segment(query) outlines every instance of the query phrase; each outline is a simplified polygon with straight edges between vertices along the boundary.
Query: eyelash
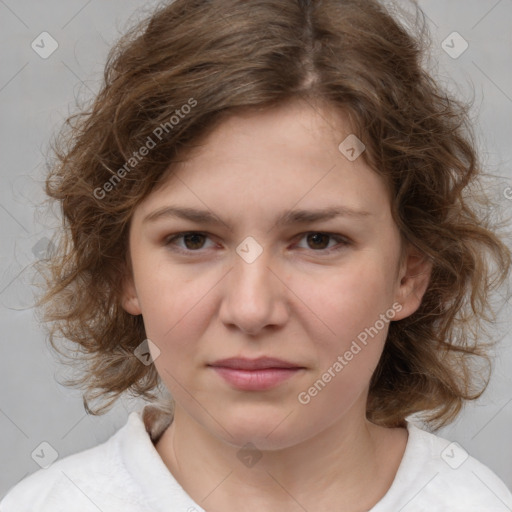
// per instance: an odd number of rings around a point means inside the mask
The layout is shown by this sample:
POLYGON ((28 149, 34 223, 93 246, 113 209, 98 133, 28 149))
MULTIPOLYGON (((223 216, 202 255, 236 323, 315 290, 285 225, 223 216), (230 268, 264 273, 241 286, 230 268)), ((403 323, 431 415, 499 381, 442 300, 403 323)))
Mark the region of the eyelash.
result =
MULTIPOLYGON (((344 237, 336 234, 317 231, 311 231, 302 234, 299 240, 308 235, 316 234, 325 235, 336 241, 341 245, 329 249, 311 250, 312 252, 317 253, 331 254, 331 253, 340 251, 351 244, 351 241, 344 237)), ((166 238, 165 241, 165 245, 169 247, 174 245, 171 250, 182 254, 191 255, 194 253, 200 253, 201 249, 191 250, 181 248, 173 244, 174 240, 181 239, 187 235, 200 235, 209 238, 207 233, 195 231, 188 231, 175 234, 166 238)))

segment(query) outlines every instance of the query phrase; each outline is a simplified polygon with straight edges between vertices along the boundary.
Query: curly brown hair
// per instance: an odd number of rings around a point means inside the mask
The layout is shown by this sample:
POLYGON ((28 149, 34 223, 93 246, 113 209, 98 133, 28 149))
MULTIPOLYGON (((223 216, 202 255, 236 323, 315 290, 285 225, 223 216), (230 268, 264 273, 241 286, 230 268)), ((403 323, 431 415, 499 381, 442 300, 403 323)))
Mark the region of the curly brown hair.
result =
POLYGON ((385 349, 371 381, 367 407, 367 419, 384 426, 403 425, 406 417, 419 412, 434 429, 453 421, 465 401, 478 398, 489 384, 491 335, 485 328, 496 316, 489 297, 506 282, 511 267, 511 252, 484 209, 492 204, 482 185, 483 173, 470 120, 469 105, 454 99, 441 89, 422 63, 428 42, 425 16, 416 6, 416 36, 388 8, 374 0, 177 0, 162 6, 123 36, 109 54, 101 89, 88 107, 69 117, 54 145, 56 161, 52 164, 46 186, 47 195, 61 205, 63 224, 54 254, 45 266, 46 288, 39 304, 48 323, 51 346, 63 356, 69 339, 73 365, 84 363, 82 374, 66 383, 84 387, 84 405, 91 414, 103 414, 125 390, 153 401, 161 382, 154 365, 144 365, 132 353, 146 337, 142 317, 129 315, 121 306, 121 284, 129 266, 127 237, 133 209, 162 181, 171 164, 180 160, 227 117, 246 110, 267 108, 299 98, 313 105, 323 103, 348 114, 367 150, 361 156, 388 184, 392 193, 392 213, 404 241, 416 247, 433 264, 430 282, 419 309, 409 317, 390 323, 385 349), (100 407, 90 408, 92 399, 100 399, 100 407))

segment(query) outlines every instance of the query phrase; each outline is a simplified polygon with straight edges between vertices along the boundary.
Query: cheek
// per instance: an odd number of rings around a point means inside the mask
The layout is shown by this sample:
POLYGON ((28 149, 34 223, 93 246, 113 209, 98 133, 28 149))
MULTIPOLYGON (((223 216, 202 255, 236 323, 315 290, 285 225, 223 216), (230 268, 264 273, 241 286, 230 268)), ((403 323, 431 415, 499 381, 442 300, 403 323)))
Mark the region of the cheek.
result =
MULTIPOLYGON (((306 298, 305 302, 312 312, 308 315, 312 320, 311 326, 315 329, 317 335, 316 339, 320 339, 337 350, 342 349, 367 328, 371 327, 391 308, 393 297, 390 277, 381 261, 360 257, 351 264, 341 265, 338 270, 332 269, 328 275, 297 279, 292 285, 298 296, 306 298)), ((380 321, 377 327, 383 330, 380 321)))
MULTIPOLYGON (((351 408, 367 389, 374 371, 380 359, 390 323, 395 313, 392 307, 390 289, 380 265, 372 265, 368 262, 361 261, 360 265, 342 270, 329 279, 328 288, 325 283, 319 282, 315 285, 309 283, 308 303, 321 320, 312 315, 308 336, 318 364, 307 383, 300 390, 297 400, 301 409, 314 417, 323 416, 325 422, 329 423, 351 408)), ((305 293, 306 289, 299 293, 305 293)))
POLYGON ((308 298, 307 302, 316 315, 308 314, 309 321, 308 334, 318 364, 308 384, 301 389, 303 400, 298 400, 313 414, 317 409, 319 414, 325 414, 325 410, 331 410, 334 416, 350 407, 367 388, 382 353, 390 322, 395 314, 392 304, 393 298, 389 275, 385 271, 382 259, 367 257, 354 260, 351 265, 340 266, 339 271, 330 273, 329 278, 317 280, 309 279, 307 283, 297 281, 295 287, 302 287, 297 294, 308 298))
POLYGON ((165 338, 165 334, 173 332, 192 308, 194 304, 199 302, 207 285, 200 271, 192 265, 178 265, 170 263, 168 256, 163 248, 154 248, 146 241, 134 245, 141 250, 134 251, 133 268, 136 290, 148 336, 161 341, 165 338))
POLYGON ((200 275, 198 270, 193 271, 192 266, 183 269, 171 268, 166 263, 150 262, 140 266, 140 271, 137 276, 137 292, 140 303, 147 337, 159 348, 160 354, 155 361, 155 366, 163 379, 167 380, 166 372, 179 378, 180 372, 186 372, 188 367, 198 362, 201 355, 198 349, 198 342, 207 328, 213 314, 210 294, 218 281, 218 276, 206 272, 200 275))

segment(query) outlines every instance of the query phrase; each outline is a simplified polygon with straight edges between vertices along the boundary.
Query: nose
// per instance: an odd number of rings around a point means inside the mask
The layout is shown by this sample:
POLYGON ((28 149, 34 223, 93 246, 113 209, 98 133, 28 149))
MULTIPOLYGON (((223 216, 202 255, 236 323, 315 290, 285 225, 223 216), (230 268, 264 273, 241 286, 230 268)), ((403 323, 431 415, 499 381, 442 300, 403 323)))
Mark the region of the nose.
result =
POLYGON ((238 329, 246 334, 255 336, 269 329, 275 329, 285 324, 289 314, 288 308, 286 279, 279 270, 278 265, 273 265, 265 250, 255 260, 250 263, 235 253, 233 268, 223 281, 222 302, 219 314, 222 322, 231 329, 238 329))

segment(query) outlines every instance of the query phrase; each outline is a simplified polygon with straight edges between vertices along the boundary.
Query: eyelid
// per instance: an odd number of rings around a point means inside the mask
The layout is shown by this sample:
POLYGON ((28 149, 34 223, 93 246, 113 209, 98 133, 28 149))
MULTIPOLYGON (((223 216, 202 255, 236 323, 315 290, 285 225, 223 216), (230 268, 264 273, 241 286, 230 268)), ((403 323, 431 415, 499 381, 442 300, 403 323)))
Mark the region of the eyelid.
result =
POLYGON ((337 252, 347 246, 352 244, 352 241, 347 237, 343 235, 335 233, 320 231, 307 231, 296 236, 300 240, 306 236, 312 234, 320 234, 325 235, 336 241, 337 245, 327 249, 314 250, 312 249, 304 249, 310 251, 314 253, 325 254, 329 254, 333 252, 337 252))
MULTIPOLYGON (((172 242, 177 239, 182 239, 184 236, 192 234, 193 235, 201 235, 211 239, 211 235, 209 233, 200 231, 182 231, 184 232, 175 233, 164 238, 164 245, 168 246, 173 245, 172 242)), ((175 250, 176 252, 187 253, 187 254, 198 253, 205 249, 199 249, 195 251, 191 250, 183 249, 176 246, 171 250, 175 250)))
MULTIPOLYGON (((316 230, 311 230, 309 231, 303 232, 295 236, 294 239, 299 241, 306 236, 312 234, 319 234, 326 235, 338 242, 338 245, 327 249, 321 249, 317 250, 311 249, 301 249, 314 253, 318 253, 318 255, 325 255, 340 251, 348 246, 353 245, 353 241, 345 235, 323 231, 316 230)), ((181 239, 186 235, 192 234, 195 235, 201 235, 211 239, 212 235, 206 232, 198 231, 182 231, 184 232, 175 233, 164 238, 164 245, 168 246, 174 245, 171 249, 172 251, 187 255, 192 255, 195 253, 200 254, 205 251, 203 248, 196 250, 189 250, 178 247, 173 244, 171 243, 177 239, 181 239)))

